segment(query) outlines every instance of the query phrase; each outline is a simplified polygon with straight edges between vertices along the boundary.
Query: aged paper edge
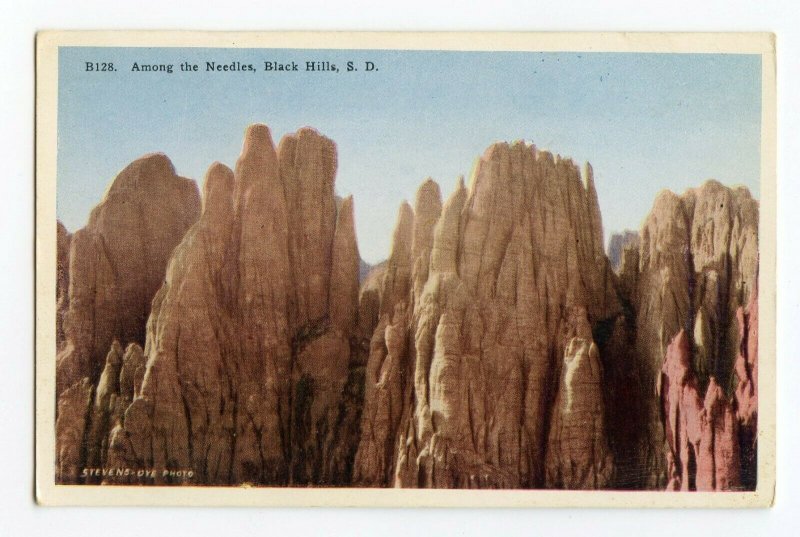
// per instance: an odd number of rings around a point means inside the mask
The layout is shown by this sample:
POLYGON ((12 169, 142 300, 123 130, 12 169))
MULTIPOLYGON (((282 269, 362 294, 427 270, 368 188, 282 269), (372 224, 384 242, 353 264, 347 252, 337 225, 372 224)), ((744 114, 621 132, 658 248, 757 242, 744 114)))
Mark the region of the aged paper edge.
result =
POLYGON ((36 397, 35 498, 40 505, 173 506, 479 507, 675 507, 714 508, 767 507, 774 503, 775 482, 776 386, 776 146, 777 126, 775 36, 769 33, 605 33, 433 32, 413 33, 391 32, 208 32, 186 31, 44 31, 37 33, 36 48, 36 397), (762 55, 762 97, 759 298, 759 413, 757 490, 748 492, 715 492, 492 490, 334 488, 252 488, 238 487, 70 486, 54 484, 55 444, 55 385, 56 173, 58 72, 58 48, 64 46, 346 49, 554 51, 688 53, 745 53, 762 55))

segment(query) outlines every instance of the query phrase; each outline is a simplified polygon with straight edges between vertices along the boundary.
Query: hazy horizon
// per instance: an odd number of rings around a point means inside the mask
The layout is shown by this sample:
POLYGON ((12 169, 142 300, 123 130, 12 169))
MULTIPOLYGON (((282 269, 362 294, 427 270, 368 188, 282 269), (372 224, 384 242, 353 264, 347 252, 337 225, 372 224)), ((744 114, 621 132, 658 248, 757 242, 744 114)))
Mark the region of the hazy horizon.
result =
POLYGON ((611 233, 639 229, 660 190, 668 189, 681 193, 712 178, 730 186, 745 185, 756 199, 760 197, 761 62, 759 55, 689 54, 281 50, 237 49, 100 49, 69 47, 60 50, 57 216, 71 232, 83 226, 113 178, 130 162, 147 153, 164 152, 180 174, 201 184, 207 167, 216 160, 233 167, 240 150, 245 127, 253 122, 269 124, 275 144, 286 134, 308 125, 332 139, 338 146, 337 194, 354 196, 357 237, 362 258, 373 264, 387 258, 397 211, 404 198, 412 203, 417 187, 429 176, 438 182, 446 199, 461 174, 468 178, 476 160, 492 142, 523 140, 572 160, 581 168, 587 160, 593 167, 607 245, 611 233), (264 61, 331 61, 343 67, 346 61, 373 61, 379 71, 351 73, 240 73, 130 73, 131 63, 198 63, 201 69, 211 60, 224 63, 239 61, 262 67, 264 61), (118 68, 116 73, 84 72, 85 61, 113 61, 118 68))

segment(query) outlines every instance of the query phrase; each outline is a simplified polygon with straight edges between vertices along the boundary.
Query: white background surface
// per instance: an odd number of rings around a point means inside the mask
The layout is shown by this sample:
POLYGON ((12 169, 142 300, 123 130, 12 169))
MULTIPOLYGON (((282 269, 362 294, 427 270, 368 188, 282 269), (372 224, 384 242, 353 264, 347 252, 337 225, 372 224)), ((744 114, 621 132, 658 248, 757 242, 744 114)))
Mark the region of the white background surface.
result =
POLYGON ((796 163, 800 153, 798 111, 800 107, 800 9, 795 1, 763 0, 759 2, 674 0, 647 7, 641 0, 532 2, 514 1, 479 2, 468 8, 453 2, 402 0, 378 7, 371 2, 290 1, 284 2, 224 0, 170 5, 165 0, 40 2, 13 3, 0 0, 0 162, 4 163, 0 177, 0 293, 0 535, 194 535, 494 535, 717 535, 800 535, 799 469, 800 349, 800 291, 797 238, 800 227, 800 172, 796 163), (39 508, 33 502, 33 380, 34 108, 34 34, 37 29, 118 29, 266 30, 270 29, 387 30, 479 30, 774 31, 778 40, 778 395, 778 464, 776 506, 770 510, 733 511, 603 510, 456 510, 109 508, 39 508))

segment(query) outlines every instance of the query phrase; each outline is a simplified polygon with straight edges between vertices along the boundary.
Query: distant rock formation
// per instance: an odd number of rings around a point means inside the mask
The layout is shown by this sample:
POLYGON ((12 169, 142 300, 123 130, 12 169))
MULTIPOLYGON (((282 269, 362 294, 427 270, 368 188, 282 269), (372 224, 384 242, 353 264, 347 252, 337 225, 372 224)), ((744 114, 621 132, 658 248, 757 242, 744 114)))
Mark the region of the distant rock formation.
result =
POLYGON ((60 233, 59 261, 65 262, 64 250, 69 243, 68 271, 62 268, 57 289, 64 289, 64 280, 68 277, 68 292, 60 291, 63 325, 57 359, 57 395, 85 377, 96 383, 104 366, 104 359, 113 341, 145 343, 145 327, 152 299, 163 282, 167 263, 175 247, 198 217, 200 209, 200 197, 195 182, 176 175, 173 165, 164 154, 153 154, 141 158, 128 165, 113 181, 100 204, 93 209, 87 225, 70 236, 60 233))
POLYGON ((546 487, 575 490, 607 488, 611 483, 613 475, 613 458, 609 447, 605 419, 602 384, 604 380, 597 346, 592 342, 588 323, 582 320, 586 328, 581 335, 572 338, 566 347, 559 386, 554 406, 546 455, 546 487))
POLYGON ((374 268, 375 267, 362 259, 360 259, 359 264, 359 283, 363 282, 374 268))
MULTIPOLYGON (((620 310, 602 243, 602 225, 590 166, 583 181, 575 164, 522 143, 492 145, 480 160, 468 190, 461 181, 442 208, 436 184, 427 180, 418 192, 414 210, 402 205, 382 286, 380 316, 370 347, 361 440, 355 462, 354 484, 371 486, 508 488, 545 486, 545 459, 561 362, 578 322, 586 325, 617 316, 620 310)), ((597 459, 586 460, 587 466, 598 470, 601 479, 583 481, 585 486, 603 486, 612 470, 603 447, 597 459)), ((575 416, 567 413, 555 418, 562 432, 553 434, 551 443, 570 442, 575 416)), ((601 425, 603 408, 589 404, 585 410, 601 425)), ((601 447, 607 439, 594 437, 589 441, 601 447)), ((589 434, 604 435, 601 426, 589 434)), ((562 473, 565 486, 573 479, 562 473)), ((596 351, 586 360, 597 362, 596 351)))
POLYGON ((623 258, 623 252, 627 249, 634 249, 638 250, 639 244, 639 235, 637 231, 626 230, 621 233, 613 233, 609 241, 608 250, 608 256, 611 266, 615 271, 619 271, 622 266, 623 258))

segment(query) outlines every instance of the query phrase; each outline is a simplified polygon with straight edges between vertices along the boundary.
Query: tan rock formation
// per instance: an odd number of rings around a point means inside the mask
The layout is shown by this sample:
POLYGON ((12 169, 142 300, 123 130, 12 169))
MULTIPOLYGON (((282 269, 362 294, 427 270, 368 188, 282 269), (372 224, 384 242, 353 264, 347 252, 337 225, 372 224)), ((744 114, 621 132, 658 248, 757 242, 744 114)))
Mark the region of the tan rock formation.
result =
POLYGON ((65 337, 64 333, 63 320, 69 307, 69 254, 72 235, 66 229, 59 220, 57 226, 56 245, 57 251, 56 255, 57 261, 56 286, 56 341, 57 349, 60 350, 64 343, 65 337))
MULTIPOLYGON (((364 339, 368 344, 373 334, 378 322, 380 311, 382 287, 386 266, 386 262, 382 262, 371 269, 361 283, 359 294, 359 336, 364 339)), ((369 349, 367 344, 366 355, 369 356, 369 349)))
POLYGON ((566 348, 559 387, 553 410, 546 456, 546 477, 545 484, 547 488, 580 489, 604 489, 610 484, 613 471, 613 462, 607 439, 602 384, 603 378, 597 345, 585 336, 571 338, 566 348))
POLYGON ((289 252, 289 266, 294 284, 291 313, 293 328, 323 319, 328 313, 328 294, 330 290, 331 265, 333 252, 331 246, 334 236, 336 217, 336 200, 333 192, 337 161, 335 144, 312 129, 305 127, 292 136, 285 136, 279 144, 277 157, 279 164, 280 182, 284 189, 289 252))
MULTIPOLYGON (((364 412, 362 416, 360 440, 355 462, 353 477, 354 483, 366 486, 385 486, 394 480, 395 445, 403 413, 408 411, 408 401, 411 396, 411 383, 413 335, 411 330, 413 307, 421 292, 428 275, 428 263, 432 246, 433 230, 441 212, 441 195, 437 184, 428 178, 417 191, 414 212, 406 202, 402 204, 398 213, 390 257, 375 279, 381 276, 378 292, 372 291, 379 301, 379 316, 370 343, 365 379, 364 412)), ((369 279, 362 288, 362 298, 371 285, 369 279)))
POLYGON ((731 393, 733 366, 739 342, 739 335, 735 320, 736 312, 740 306, 746 305, 755 287, 758 262, 758 203, 745 188, 731 189, 715 181, 708 181, 700 188, 689 192, 688 198, 694 195, 694 203, 687 202, 687 207, 693 206, 691 237, 691 250, 695 277, 693 304, 694 311, 703 313, 710 328, 708 345, 712 350, 713 361, 705 364, 703 369, 718 378, 727 393, 731 393))
POLYGON ((59 396, 57 403, 59 411, 56 421, 56 482, 63 484, 75 484, 79 483, 85 459, 85 446, 84 441, 92 401, 93 387, 87 377, 72 385, 59 396))
POLYGON ((358 325, 359 303, 359 264, 360 260, 355 233, 353 198, 350 196, 345 198, 338 212, 331 248, 331 260, 328 290, 329 317, 332 325, 347 334, 353 334, 358 325))
POLYGON ((152 298, 162 283, 168 259, 188 228, 197 220, 200 207, 199 191, 193 181, 177 176, 169 159, 161 153, 140 158, 129 165, 115 178, 101 202, 92 212, 87 225, 72 236, 69 259, 69 285, 67 310, 63 321, 64 343, 57 357, 57 394, 87 376, 93 384, 97 381, 105 363, 104 359, 114 338, 123 343, 136 342, 144 344, 146 322, 152 298))
MULTIPOLYGON (((145 362, 142 348, 137 343, 130 343, 123 353, 122 346, 115 339, 106 357, 105 365, 98 382, 94 387, 92 404, 87 417, 86 433, 82 440, 85 451, 85 466, 91 468, 126 468, 126 461, 115 461, 110 454, 114 430, 121 428, 125 411, 141 388, 145 369, 145 362), (117 464, 109 465, 110 461, 117 464)), ((129 483, 131 479, 119 479, 126 476, 100 476, 87 476, 84 482, 95 483, 107 482, 112 483, 129 483)))
MULTIPOLYGON (((558 364, 570 337, 570 311, 582 311, 584 324, 614 317, 620 310, 602 243, 602 230, 591 168, 587 167, 585 184, 573 163, 522 143, 493 145, 478 162, 469 190, 461 183, 444 206, 432 230, 425 209, 418 208, 412 232, 402 207, 392 253, 399 252, 397 265, 388 264, 386 282, 398 281, 389 271, 405 274, 405 266, 414 265, 411 290, 398 286, 409 299, 402 304, 384 288, 381 310, 383 317, 376 330, 370 359, 361 443, 356 460, 357 482, 414 487, 533 487, 545 485, 544 456, 548 435, 548 417, 558 376, 558 364), (414 250, 418 257, 409 260, 402 237, 421 237, 413 243, 432 246, 414 250), (402 379, 407 370, 406 391, 392 389, 392 378, 402 379), (400 414, 398 434, 391 432, 400 414), (403 411, 394 410, 402 401, 403 411)), ((434 189, 426 182, 420 192, 434 189)))
POLYGON ((86 464, 90 467, 100 467, 105 461, 107 449, 109 426, 115 412, 116 400, 119 396, 120 388, 119 384, 121 371, 123 364, 123 350, 119 342, 114 341, 106 357, 105 365, 94 391, 94 399, 89 422, 89 429, 85 440, 87 451, 86 464))
MULTIPOLYGON (((345 199, 337 213, 333 188, 336 160, 334 143, 308 128, 283 139, 276 153, 268 127, 256 124, 248 129, 235 173, 218 162, 210 167, 205 181, 203 212, 197 224, 188 232, 170 260, 165 283, 155 296, 147 330, 146 373, 120 425, 111 431, 109 458, 135 466, 194 471, 193 482, 211 484, 342 484, 348 479, 356 442, 352 435, 360 415, 359 384, 364 379, 354 362, 352 345, 358 325, 358 280, 359 258, 354 229, 352 199, 345 199)), ((182 480, 166 477, 156 482, 177 483, 182 480)))

